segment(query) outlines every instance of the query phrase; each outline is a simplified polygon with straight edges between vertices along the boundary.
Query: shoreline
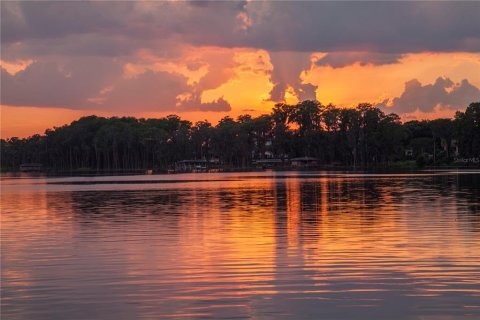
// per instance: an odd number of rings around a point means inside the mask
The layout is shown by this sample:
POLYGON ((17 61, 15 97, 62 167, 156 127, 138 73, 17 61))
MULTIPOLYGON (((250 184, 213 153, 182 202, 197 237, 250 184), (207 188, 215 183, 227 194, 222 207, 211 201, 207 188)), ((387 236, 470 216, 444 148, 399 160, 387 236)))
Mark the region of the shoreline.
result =
POLYGON ((125 170, 91 170, 79 169, 64 171, 47 170, 31 172, 25 172, 18 169, 14 170, 2 169, 0 176, 45 176, 49 177, 76 176, 116 176, 139 175, 169 175, 199 173, 231 173, 254 172, 266 172, 270 171, 279 172, 313 172, 317 171, 338 172, 353 172, 390 173, 407 172, 430 171, 459 170, 476 170, 480 169, 480 165, 472 166, 456 166, 452 165, 426 166, 421 167, 416 165, 408 166, 399 165, 394 163, 390 165, 380 166, 355 167, 351 166, 317 166, 297 168, 291 167, 265 168, 255 168, 251 167, 241 168, 224 168, 218 169, 197 171, 193 170, 189 171, 176 171, 143 169, 125 170))

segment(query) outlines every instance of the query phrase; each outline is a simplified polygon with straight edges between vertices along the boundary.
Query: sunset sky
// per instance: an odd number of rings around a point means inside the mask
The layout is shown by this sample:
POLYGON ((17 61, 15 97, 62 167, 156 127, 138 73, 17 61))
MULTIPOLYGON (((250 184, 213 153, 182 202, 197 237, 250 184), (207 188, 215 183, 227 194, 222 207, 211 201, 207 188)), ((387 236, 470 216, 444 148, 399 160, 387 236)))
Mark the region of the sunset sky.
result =
POLYGON ((191 121, 207 119, 214 123, 226 115, 237 116, 244 113, 255 115, 269 112, 275 102, 284 101, 291 103, 307 99, 349 107, 361 102, 369 102, 391 112, 401 115, 404 120, 452 116, 457 109, 463 110, 471 102, 480 100, 480 2, 265 2, 255 1, 223 2, 146 1, 124 2, 23 2, 1 1, 1 138, 43 133, 46 128, 63 125, 83 115, 154 117, 176 114, 191 121))

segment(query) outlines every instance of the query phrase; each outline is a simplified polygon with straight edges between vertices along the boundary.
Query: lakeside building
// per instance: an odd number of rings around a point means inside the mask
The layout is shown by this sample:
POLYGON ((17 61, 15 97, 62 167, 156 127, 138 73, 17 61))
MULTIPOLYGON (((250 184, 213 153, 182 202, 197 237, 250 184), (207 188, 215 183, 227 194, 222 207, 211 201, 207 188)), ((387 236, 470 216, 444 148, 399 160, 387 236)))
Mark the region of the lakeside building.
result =
POLYGON ((291 164, 292 168, 306 168, 318 166, 318 160, 317 158, 309 157, 300 157, 296 158, 292 158, 291 160, 291 164))
POLYGON ((208 172, 209 170, 218 168, 219 163, 219 159, 204 160, 206 159, 194 159, 192 160, 182 160, 175 163, 175 172, 208 172))
POLYGON ((20 165, 20 171, 23 172, 42 172, 43 170, 43 165, 39 163, 24 163, 20 165))
POLYGON ((272 168, 278 168, 285 167, 289 163, 283 159, 275 158, 267 158, 265 159, 261 159, 253 160, 252 164, 257 168, 269 169, 272 168))

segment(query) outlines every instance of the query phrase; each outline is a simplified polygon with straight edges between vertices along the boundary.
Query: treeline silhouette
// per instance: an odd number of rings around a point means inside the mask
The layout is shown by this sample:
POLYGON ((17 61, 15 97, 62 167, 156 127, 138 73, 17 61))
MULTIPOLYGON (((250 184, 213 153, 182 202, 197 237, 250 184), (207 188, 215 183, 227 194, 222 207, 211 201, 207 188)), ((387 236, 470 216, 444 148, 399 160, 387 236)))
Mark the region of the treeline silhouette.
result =
POLYGON ((68 125, 46 130, 45 134, 22 139, 14 137, 1 140, 1 165, 3 170, 16 169, 23 163, 41 163, 45 167, 57 171, 84 169, 91 170, 131 170, 144 169, 165 170, 172 167, 175 162, 184 159, 218 159, 220 164, 226 168, 243 168, 251 166, 254 160, 270 158, 284 159, 305 156, 317 158, 319 163, 349 166, 379 166, 401 161, 414 160, 419 164, 450 164, 457 158, 474 158, 480 156, 480 102, 471 103, 464 112, 457 112, 454 119, 439 119, 427 121, 410 121, 403 123, 397 114, 385 114, 382 110, 366 103, 360 104, 355 108, 339 108, 333 105, 323 105, 316 101, 304 101, 295 105, 277 104, 269 114, 259 116, 241 115, 236 119, 226 116, 215 126, 207 121, 200 121, 194 124, 175 115, 157 119, 137 119, 132 117, 108 118, 93 116, 83 117, 68 125))

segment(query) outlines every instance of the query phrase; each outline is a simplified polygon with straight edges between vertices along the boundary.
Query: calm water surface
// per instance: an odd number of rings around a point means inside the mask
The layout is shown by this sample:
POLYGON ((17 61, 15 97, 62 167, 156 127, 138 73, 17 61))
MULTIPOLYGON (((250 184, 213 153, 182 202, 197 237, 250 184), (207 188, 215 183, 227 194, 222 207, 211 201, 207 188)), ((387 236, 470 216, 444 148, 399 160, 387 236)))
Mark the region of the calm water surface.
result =
POLYGON ((154 176, 55 178, 1 178, 1 319, 125 319, 194 318, 325 319, 480 319, 480 172, 427 172, 415 174, 266 173, 188 174, 154 176))

